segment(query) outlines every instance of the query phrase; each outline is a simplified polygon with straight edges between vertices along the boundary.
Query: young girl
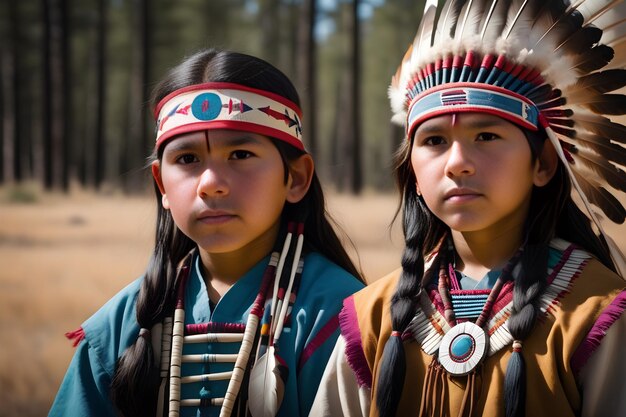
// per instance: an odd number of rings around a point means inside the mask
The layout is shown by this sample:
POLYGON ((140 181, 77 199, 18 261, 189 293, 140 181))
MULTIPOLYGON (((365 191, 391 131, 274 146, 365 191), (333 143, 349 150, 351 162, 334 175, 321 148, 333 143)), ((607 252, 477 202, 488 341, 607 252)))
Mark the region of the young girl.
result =
POLYGON ((192 56, 173 69, 156 88, 154 96, 157 135, 152 167, 158 204, 155 250, 144 276, 117 294, 73 335, 81 341, 49 414, 53 416, 209 416, 246 415, 247 409, 255 416, 307 415, 324 368, 339 333, 337 315, 343 298, 364 286, 329 221, 322 192, 311 158, 304 150, 297 93, 287 77, 264 60, 237 53, 207 49, 192 56))
MULTIPOLYGON (((572 185, 578 190, 588 216, 596 222, 601 214, 614 223, 624 223, 625 208, 605 187, 626 191, 626 174, 609 162, 625 164, 626 150, 610 141, 624 141, 626 128, 596 114, 626 112, 624 95, 603 94, 626 85, 626 69, 596 71, 608 63, 597 56, 611 57, 610 48, 597 43, 603 32, 589 23, 605 23, 591 4, 581 12, 556 1, 532 0, 525 2, 480 2, 448 1, 440 11, 429 1, 418 35, 389 89, 397 118, 405 122, 407 138, 398 154, 397 181, 403 197, 404 250, 402 268, 347 299, 340 314, 341 334, 326 370, 311 416, 369 415, 374 416, 626 416, 626 361, 621 353, 626 337, 623 255, 599 227, 600 237, 595 234, 589 218, 575 205, 570 193, 572 185)), ((623 11, 614 16, 610 9, 606 18, 623 19, 623 11)))

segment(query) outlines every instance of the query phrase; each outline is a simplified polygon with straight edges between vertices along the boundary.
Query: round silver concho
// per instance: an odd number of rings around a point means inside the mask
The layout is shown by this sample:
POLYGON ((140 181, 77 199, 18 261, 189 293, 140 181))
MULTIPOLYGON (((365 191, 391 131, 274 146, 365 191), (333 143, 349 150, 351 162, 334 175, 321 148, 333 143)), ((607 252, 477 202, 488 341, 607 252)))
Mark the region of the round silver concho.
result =
POLYGON ((488 346, 488 337, 484 329, 477 325, 471 322, 464 322, 455 326, 446 333, 443 337, 439 347, 439 361, 448 373, 457 376, 466 375, 476 368, 486 355, 488 346))

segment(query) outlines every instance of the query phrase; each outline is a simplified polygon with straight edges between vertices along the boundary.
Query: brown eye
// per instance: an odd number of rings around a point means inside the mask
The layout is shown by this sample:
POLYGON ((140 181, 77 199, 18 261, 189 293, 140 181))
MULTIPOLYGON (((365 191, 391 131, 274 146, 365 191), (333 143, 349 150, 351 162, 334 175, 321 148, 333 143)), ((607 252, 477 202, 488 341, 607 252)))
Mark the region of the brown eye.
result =
POLYGON ((198 160, 194 155, 190 154, 186 154, 182 155, 177 158, 177 162, 184 165, 193 163, 198 161, 198 160))
POLYGON ((237 150, 231 153, 231 159, 239 160, 242 159, 247 159, 253 156, 253 153, 249 151, 245 150, 237 150))
POLYGON ((431 146, 435 146, 440 145, 445 143, 445 139, 443 137, 439 136, 433 136, 426 138, 423 142, 422 141, 423 145, 431 146))
POLYGON ((499 136, 495 134, 486 132, 482 132, 484 133, 480 133, 477 137, 477 140, 482 141, 491 141, 495 140, 499 138, 499 136))

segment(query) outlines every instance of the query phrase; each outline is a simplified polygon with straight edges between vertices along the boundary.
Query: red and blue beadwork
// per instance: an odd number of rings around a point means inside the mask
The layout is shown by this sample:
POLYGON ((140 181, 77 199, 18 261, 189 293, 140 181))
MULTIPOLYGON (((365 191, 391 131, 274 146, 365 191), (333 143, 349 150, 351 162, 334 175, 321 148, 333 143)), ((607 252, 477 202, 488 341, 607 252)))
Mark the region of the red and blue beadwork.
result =
POLYGON ((486 355, 488 344, 488 337, 484 329, 477 325, 471 322, 463 322, 453 327, 443 336, 439 349, 439 361, 448 373, 457 376, 465 375, 473 371, 482 361, 486 355))

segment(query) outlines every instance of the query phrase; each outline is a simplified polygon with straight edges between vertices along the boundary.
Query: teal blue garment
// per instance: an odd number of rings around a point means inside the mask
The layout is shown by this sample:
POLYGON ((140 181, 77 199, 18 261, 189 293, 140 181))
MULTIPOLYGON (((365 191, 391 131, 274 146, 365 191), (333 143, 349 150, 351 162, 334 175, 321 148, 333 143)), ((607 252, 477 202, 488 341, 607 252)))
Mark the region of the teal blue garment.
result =
POLYGON ((459 284, 462 289, 478 290, 479 289, 488 289, 492 288, 496 281, 499 277, 501 273, 501 270, 490 270, 479 282, 473 278, 466 275, 461 272, 457 271, 457 279, 459 280, 459 284))
MULTIPOLYGON (((462 273, 462 272, 457 271, 457 276, 461 289, 466 290, 488 289, 492 288, 501 273, 500 269, 495 270, 491 270, 479 281, 462 273)), ((554 268, 561 258, 562 252, 555 248, 549 246, 548 265, 550 269, 554 268)))
MULTIPOLYGON (((307 416, 326 364, 339 334, 337 315, 342 305, 342 300, 364 286, 357 279, 319 254, 313 252, 305 257, 301 284, 291 315, 290 327, 284 329, 278 348, 289 369, 285 390, 285 395, 278 416, 307 416)), ((114 409, 109 399, 109 388, 116 360, 137 337, 139 329, 136 319, 135 305, 141 282, 139 278, 115 296, 83 324, 85 339, 78 347, 48 416, 116 416, 114 409)), ((185 295, 186 324, 209 322, 232 323, 245 323, 252 304, 258 292, 262 276, 268 261, 267 257, 250 270, 228 291, 211 312, 205 283, 196 267, 192 269, 185 295)), ((223 397, 228 381, 214 381, 204 383, 184 384, 181 398, 223 397)), ((184 354, 197 353, 237 353, 240 343, 227 344, 205 344, 185 345, 184 354)), ((203 373, 203 368, 209 366, 211 373, 232 370, 232 364, 183 364, 183 376, 195 367, 194 373, 203 373)), ((183 407, 181 416, 219 416, 219 407, 192 408, 183 407)))

